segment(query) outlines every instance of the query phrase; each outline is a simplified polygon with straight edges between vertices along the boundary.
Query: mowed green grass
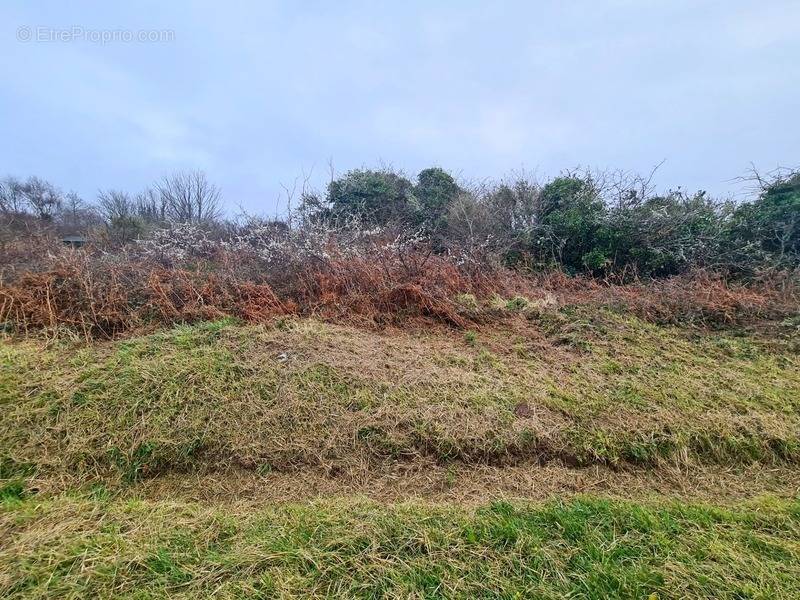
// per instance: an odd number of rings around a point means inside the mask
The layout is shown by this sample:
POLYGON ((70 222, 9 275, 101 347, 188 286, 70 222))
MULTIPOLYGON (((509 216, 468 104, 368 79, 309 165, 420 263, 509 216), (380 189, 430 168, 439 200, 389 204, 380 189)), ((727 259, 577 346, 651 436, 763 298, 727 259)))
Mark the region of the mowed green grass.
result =
POLYGON ((800 361, 796 336, 770 338, 737 332, 707 332, 661 327, 607 311, 565 310, 467 333, 443 330, 379 332, 300 319, 264 326, 244 326, 228 321, 182 326, 152 335, 92 345, 64 342, 46 345, 37 340, 0 342, 0 478, 38 476, 117 479, 126 483, 171 470, 187 470, 200 463, 282 471, 312 466, 340 470, 377 461, 411 460, 424 455, 440 462, 493 463, 552 460, 581 464, 597 463, 655 465, 661 460, 727 463, 800 463, 800 361))
POLYGON ((732 510, 697 504, 640 504, 587 497, 539 505, 499 502, 475 510, 408 504, 386 506, 356 501, 330 501, 249 510, 212 508, 189 503, 109 500, 97 489, 93 497, 63 496, 44 500, 7 498, 0 508, 0 596, 8 598, 273 598, 278 597, 391 598, 800 598, 800 500, 761 499, 732 510))

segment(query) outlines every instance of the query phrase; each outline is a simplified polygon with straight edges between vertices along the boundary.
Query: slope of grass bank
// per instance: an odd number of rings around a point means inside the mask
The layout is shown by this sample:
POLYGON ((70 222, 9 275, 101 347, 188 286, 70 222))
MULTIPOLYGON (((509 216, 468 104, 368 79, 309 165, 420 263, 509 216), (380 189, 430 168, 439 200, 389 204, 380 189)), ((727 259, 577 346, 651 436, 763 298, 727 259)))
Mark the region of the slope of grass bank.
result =
POLYGON ((506 317, 467 333, 446 328, 374 330, 295 317, 255 326, 223 319, 110 342, 5 338, 0 348, 0 596, 15 598, 82 597, 156 598, 160 597, 617 598, 792 598, 800 596, 800 346, 796 324, 768 324, 769 330, 707 330, 655 325, 617 311, 585 307, 532 309, 523 302, 497 302, 506 317))
POLYGON ((107 500, 98 492, 93 497, 63 496, 43 501, 6 499, 0 511, 0 595, 11 598, 55 597, 176 598, 368 597, 555 598, 795 598, 800 596, 800 502, 765 498, 735 509, 721 509, 699 504, 643 504, 588 498, 539 505, 499 502, 469 512, 458 508, 413 504, 383 506, 365 502, 321 502, 244 511, 204 507, 193 503, 107 500))
POLYGON ((334 475, 389 462, 422 460, 500 465, 557 461, 569 465, 654 465, 664 461, 749 464, 755 461, 795 465, 800 459, 800 363, 795 333, 765 336, 738 332, 706 332, 658 326, 608 311, 568 308, 508 320, 502 325, 465 333, 442 329, 379 332, 300 319, 259 326, 222 321, 179 327, 153 335, 93 345, 6 340, 0 347, 0 398, 5 416, 0 424, 0 454, 4 479, 35 475, 67 481, 97 478, 130 482, 171 471, 187 471, 202 465, 231 466, 265 473, 315 467, 334 475))

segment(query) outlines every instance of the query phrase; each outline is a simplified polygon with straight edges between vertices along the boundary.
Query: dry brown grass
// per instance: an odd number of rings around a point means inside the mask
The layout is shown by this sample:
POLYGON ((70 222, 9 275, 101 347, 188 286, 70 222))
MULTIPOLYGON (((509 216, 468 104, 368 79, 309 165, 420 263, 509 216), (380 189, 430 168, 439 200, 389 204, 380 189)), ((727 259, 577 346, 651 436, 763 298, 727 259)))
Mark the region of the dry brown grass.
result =
MULTIPOLYGON (((210 465, 191 472, 167 473, 160 477, 143 480, 138 486, 118 488, 115 492, 124 497, 144 497, 154 500, 172 500, 195 501, 207 504, 250 506, 266 503, 302 502, 334 498, 358 497, 385 503, 394 503, 415 500, 462 506, 476 506, 499 500, 527 500, 542 501, 588 494, 633 500, 661 498, 690 501, 709 501, 721 506, 764 495, 793 498, 800 489, 800 472, 794 467, 755 465, 732 467, 697 464, 691 466, 665 463, 659 469, 613 468, 604 465, 576 468, 556 463, 541 465, 526 464, 499 466, 482 464, 470 465, 459 463, 443 465, 427 458, 417 461, 376 465, 340 471, 334 475, 322 468, 308 468, 297 471, 259 473, 251 469, 231 467, 221 468, 210 465)), ((65 487, 50 479, 43 479, 30 485, 43 493, 57 492, 65 487)))
POLYGON ((800 289, 796 281, 779 274, 748 285, 728 281, 720 275, 705 271, 698 272, 651 282, 606 287, 599 293, 607 305, 619 305, 648 321, 661 323, 710 325, 721 326, 739 325, 760 320, 777 319, 788 315, 797 314, 800 309, 800 289))

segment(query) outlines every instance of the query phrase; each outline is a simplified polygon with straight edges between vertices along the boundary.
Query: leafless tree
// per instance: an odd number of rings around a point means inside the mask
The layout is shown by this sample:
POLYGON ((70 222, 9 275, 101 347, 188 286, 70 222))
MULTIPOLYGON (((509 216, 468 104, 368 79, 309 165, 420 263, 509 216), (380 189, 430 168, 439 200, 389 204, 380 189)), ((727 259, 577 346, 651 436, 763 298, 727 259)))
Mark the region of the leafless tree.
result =
POLYGON ((68 230, 84 230, 93 225, 99 224, 101 220, 96 210, 85 202, 76 192, 70 191, 64 197, 63 206, 59 216, 60 225, 68 230))
POLYGON ((141 235, 143 228, 143 223, 136 213, 136 205, 128 193, 117 190, 107 190, 99 192, 98 199, 98 207, 106 222, 110 239, 120 244, 124 244, 136 239, 141 235))
POLYGON ((495 221, 487 203, 472 193, 464 192, 457 197, 449 204, 447 216, 447 233, 448 243, 452 251, 462 254, 464 258, 474 262, 479 262, 494 245, 497 239, 494 228, 495 221))
POLYGON ((138 217, 147 223, 164 223, 167 219, 167 208, 168 210, 167 200, 157 189, 149 188, 136 195, 134 199, 135 211, 138 217))
POLYGON ((605 171, 598 171, 591 174, 599 192, 609 207, 622 210, 640 205, 646 199, 652 196, 655 192, 655 186, 653 180, 658 170, 666 162, 662 160, 646 175, 635 172, 621 170, 605 171))
POLYGON ((541 188, 534 175, 524 170, 514 171, 497 185, 489 182, 482 183, 477 194, 488 204, 491 217, 495 222, 494 229, 502 230, 504 235, 516 231, 529 230, 537 226, 541 218, 543 209, 542 205, 541 188))
POLYGON ((22 188, 23 184, 15 178, 9 176, 0 183, 0 212, 4 215, 9 216, 20 215, 26 212, 27 206, 27 199, 22 188))
POLYGON ((20 188, 35 216, 41 220, 51 220, 58 212, 61 208, 63 200, 61 192, 50 183, 35 176, 29 177, 20 188))
POLYGON ((99 191, 98 198, 98 206, 103 216, 108 223, 113 223, 117 221, 134 217, 134 205, 128 193, 118 190, 112 190, 99 191))
POLYGON ((221 215, 220 191, 216 186, 208 181, 204 172, 200 170, 182 171, 164 177, 157 185, 157 189, 163 201, 170 220, 177 222, 206 223, 218 219, 221 215))

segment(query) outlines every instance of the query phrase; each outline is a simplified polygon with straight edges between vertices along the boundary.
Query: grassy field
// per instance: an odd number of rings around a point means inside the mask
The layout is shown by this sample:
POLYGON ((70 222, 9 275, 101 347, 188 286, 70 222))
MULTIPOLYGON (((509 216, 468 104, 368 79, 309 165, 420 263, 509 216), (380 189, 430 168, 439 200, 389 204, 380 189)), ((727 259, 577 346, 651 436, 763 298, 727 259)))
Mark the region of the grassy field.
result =
POLYGON ((0 341, 0 494, 0 595, 19 597, 534 597, 798 597, 800 574, 800 343, 795 322, 773 323, 759 329, 713 331, 652 325, 627 314, 579 307, 517 313, 510 303, 506 320, 465 332, 445 328, 377 330, 305 319, 286 319, 267 325, 245 325, 225 320, 90 345, 67 337, 0 341))
POLYGON ((63 497, 45 501, 5 501, 0 517, 5 538, 0 585, 6 597, 287 597, 329 597, 600 598, 623 597, 662 598, 709 597, 753 598, 796 597, 800 594, 800 502, 763 500, 733 510, 686 504, 645 505, 585 498, 536 506, 498 502, 473 511, 408 504, 386 507, 364 502, 325 502, 246 511, 201 508, 196 504, 109 501, 95 497, 63 497))
POLYGON ((697 460, 736 464, 752 462, 796 463, 800 458, 800 359, 793 340, 727 333, 701 334, 655 326, 608 312, 588 316, 579 312, 558 313, 543 324, 518 320, 501 329, 472 332, 374 332, 304 320, 282 322, 275 326, 239 326, 224 321, 177 328, 144 337, 86 346, 57 343, 43 349, 40 341, 9 342, 2 345, 2 401, 5 414, 0 430, 0 447, 6 471, 35 469, 41 475, 117 476, 127 481, 205 463, 282 471, 317 465, 337 472, 378 462, 430 457, 439 462, 509 464, 558 460, 577 465, 628 463, 646 465, 662 461, 697 460))

